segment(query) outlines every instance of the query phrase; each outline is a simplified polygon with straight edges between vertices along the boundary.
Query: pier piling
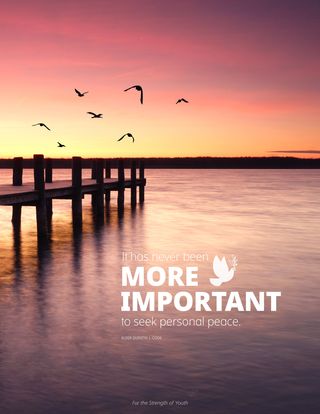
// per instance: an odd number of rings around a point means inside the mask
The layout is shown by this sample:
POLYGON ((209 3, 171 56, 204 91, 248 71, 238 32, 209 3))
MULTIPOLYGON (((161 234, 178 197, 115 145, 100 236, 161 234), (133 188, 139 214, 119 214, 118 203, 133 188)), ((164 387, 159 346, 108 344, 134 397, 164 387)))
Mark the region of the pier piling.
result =
MULTIPOLYGON (((52 160, 51 158, 47 158, 45 161, 45 183, 52 183, 53 179, 52 170, 53 172, 52 160)), ((46 202, 47 217, 48 223, 50 223, 52 219, 53 211, 53 203, 52 199, 47 199, 46 202)))
POLYGON ((95 204, 94 206, 96 215, 99 220, 99 221, 103 221, 104 217, 104 164, 103 159, 97 159, 96 162, 96 175, 97 189, 95 199, 95 204))
POLYGON ((72 158, 72 213, 72 217, 73 225, 74 229, 79 230, 82 228, 82 193, 81 189, 82 183, 82 160, 80 156, 76 156, 72 158))
POLYGON ((124 209, 124 205, 125 187, 125 178, 124 163, 123 159, 119 159, 118 162, 118 210, 119 213, 122 213, 124 209))
POLYGON ((46 208, 45 190, 44 169, 44 159, 43 155, 38 154, 34 156, 34 188, 38 194, 36 202, 36 209, 37 229, 38 239, 48 239, 47 213, 46 208))
POLYGON ((136 160, 132 160, 131 165, 131 204, 132 208, 135 208, 136 206, 136 196, 137 190, 136 192, 137 187, 136 183, 137 179, 136 172, 136 160))
POLYGON ((21 186, 23 181, 23 158, 21 157, 15 157, 13 160, 13 185, 16 186, 21 186))
POLYGON ((45 161, 45 182, 48 183, 52 183, 53 177, 52 171, 53 171, 52 159, 51 158, 47 158, 45 161))
MULTIPOLYGON (((13 186, 22 186, 23 180, 23 158, 21 157, 15 157, 13 160, 13 186)), ((22 204, 14 204, 12 207, 12 220, 11 220, 13 224, 16 228, 20 228, 21 224, 21 220, 22 204)))
POLYGON ((140 204, 142 204, 144 203, 145 193, 145 176, 144 165, 144 161, 142 160, 140 160, 139 169, 139 182, 140 180, 139 189, 139 200, 140 204))
MULTIPOLYGON (((111 164, 110 160, 106 160, 105 163, 105 177, 106 179, 110 179, 111 177, 111 164)), ((111 198, 111 191, 106 189, 105 194, 106 210, 109 211, 111 198)))
MULTIPOLYGON (((92 159, 91 172, 91 179, 96 179, 96 171, 97 161, 96 159, 92 159)), ((96 202, 95 200, 96 194, 94 193, 92 193, 91 198, 91 202, 92 206, 94 206, 96 202)))

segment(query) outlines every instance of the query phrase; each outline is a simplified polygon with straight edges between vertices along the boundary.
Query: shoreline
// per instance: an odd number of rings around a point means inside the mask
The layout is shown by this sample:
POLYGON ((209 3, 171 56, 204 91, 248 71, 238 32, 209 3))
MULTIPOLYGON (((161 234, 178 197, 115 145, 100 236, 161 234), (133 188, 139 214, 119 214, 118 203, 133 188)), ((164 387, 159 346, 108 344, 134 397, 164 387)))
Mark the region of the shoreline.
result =
MULTIPOLYGON (((165 158, 145 157, 138 160, 143 160, 147 169, 320 169, 320 158, 275 157, 179 157, 165 158)), ((52 158, 52 162, 55 168, 60 169, 71 168, 72 158, 52 158)), ((13 164, 13 159, 0 159, 0 169, 5 169, 12 168, 13 164)), ((23 161, 23 168, 33 168, 33 158, 25 158, 23 161)), ((83 168, 91 168, 93 158, 83 158, 83 168)), ((139 158, 128 158, 124 159, 124 167, 129 169, 131 160, 136 160, 139 158)), ((117 164, 118 158, 104 158, 110 160, 111 168, 116 168, 117 164)))

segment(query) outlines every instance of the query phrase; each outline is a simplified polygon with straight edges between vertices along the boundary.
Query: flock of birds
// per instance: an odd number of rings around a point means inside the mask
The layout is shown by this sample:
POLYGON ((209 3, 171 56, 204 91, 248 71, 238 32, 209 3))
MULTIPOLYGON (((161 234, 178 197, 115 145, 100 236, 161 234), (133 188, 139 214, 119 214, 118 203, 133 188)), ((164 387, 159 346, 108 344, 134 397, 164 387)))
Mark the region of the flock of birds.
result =
MULTIPOLYGON (((138 85, 133 85, 123 91, 126 92, 132 89, 134 89, 139 92, 140 92, 140 103, 143 104, 143 90, 142 86, 138 85)), ((132 143, 134 143, 135 139, 131 133, 127 133, 117 140, 118 142, 123 140, 126 136, 127 137, 132 139, 132 143)), ((102 119, 103 115, 102 113, 97 114, 93 112, 90 111, 86 113, 92 116, 90 117, 93 118, 98 118, 102 119)), ((87 93, 88 95, 89 91, 83 92, 82 92, 75 88, 74 90, 78 97, 84 97, 87 93)), ((38 126, 43 127, 50 131, 52 130, 45 124, 46 123, 40 122, 32 125, 33 126, 38 126)), ((189 101, 184 98, 181 98, 177 100, 176 104, 183 103, 189 103, 189 101)), ((57 143, 59 148, 67 147, 64 144, 58 141, 57 143)))

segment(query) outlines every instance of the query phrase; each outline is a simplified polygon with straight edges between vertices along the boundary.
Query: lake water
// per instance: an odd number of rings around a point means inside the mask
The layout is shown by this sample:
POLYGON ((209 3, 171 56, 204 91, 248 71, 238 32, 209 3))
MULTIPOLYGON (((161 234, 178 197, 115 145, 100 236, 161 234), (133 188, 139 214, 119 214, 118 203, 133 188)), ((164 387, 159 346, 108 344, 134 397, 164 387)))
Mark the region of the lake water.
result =
MULTIPOLYGON (((14 237, 10 221, 11 207, 0 207, 0 413, 62 414, 67 413, 132 413, 169 412, 224 414, 304 413, 320 413, 319 326, 320 207, 320 171, 311 170, 147 170, 146 204, 132 212, 127 203, 123 218, 118 217, 114 198, 106 224, 98 226, 92 218, 89 196, 84 199, 84 223, 82 235, 74 236, 72 230, 70 200, 55 201, 50 247, 38 254, 34 207, 23 207, 22 235, 14 237), (239 327, 222 327, 128 328, 121 326, 121 318, 148 317, 153 313, 121 313, 121 252, 142 253, 148 255, 145 266, 169 264, 150 260, 152 254, 207 254, 210 260, 192 264, 179 260, 174 265, 199 265, 199 291, 282 291, 277 312, 214 312, 214 316, 239 318, 239 327), (213 288, 209 282, 212 272, 212 260, 215 255, 238 258, 238 266, 233 280, 219 288, 213 288), (176 400, 188 405, 177 407, 132 406, 132 401, 169 401, 176 400), (136 341, 123 338, 136 335, 147 337, 136 341), (162 340, 151 340, 153 336, 161 336, 162 340)), ((208 312, 189 311, 182 314, 170 307, 164 313, 153 316, 169 318, 188 318, 209 317, 208 312)), ((0 182, 9 181, 9 171, 0 170, 0 182)), ((172 293, 178 293, 179 287, 164 287, 172 293)), ((61 178, 65 171, 57 171, 61 178)), ((132 261, 132 266, 143 263, 132 261)))

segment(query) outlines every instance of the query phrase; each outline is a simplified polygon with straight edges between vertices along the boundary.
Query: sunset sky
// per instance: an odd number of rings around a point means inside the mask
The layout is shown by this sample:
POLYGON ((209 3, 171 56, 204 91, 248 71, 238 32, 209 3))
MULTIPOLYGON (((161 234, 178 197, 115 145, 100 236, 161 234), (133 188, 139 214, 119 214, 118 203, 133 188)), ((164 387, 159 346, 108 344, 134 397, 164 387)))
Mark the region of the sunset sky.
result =
MULTIPOLYGON (((35 153, 43 153, 47 156, 176 156, 266 156, 271 151, 316 151, 320 149, 320 2, 309 0, 225 0, 164 0, 160 1, 142 0, 107 0, 1 1, 0 28, 1 144, 0 157, 29 156, 35 153), (138 91, 122 91, 133 84, 142 84, 146 102, 141 106, 138 91), (117 143, 118 137, 129 131, 137 138, 133 145, 128 139, 117 143), (86 111, 103 112, 104 119, 91 119, 86 111), (74 88, 90 92, 84 98, 77 98, 74 88), (31 125, 44 121, 53 131, 31 125), (183 96, 191 103, 175 105, 176 100, 183 96), (67 147, 59 150, 56 141, 62 141, 67 147)), ((316 157, 315 153, 301 153, 305 157, 316 157)))

